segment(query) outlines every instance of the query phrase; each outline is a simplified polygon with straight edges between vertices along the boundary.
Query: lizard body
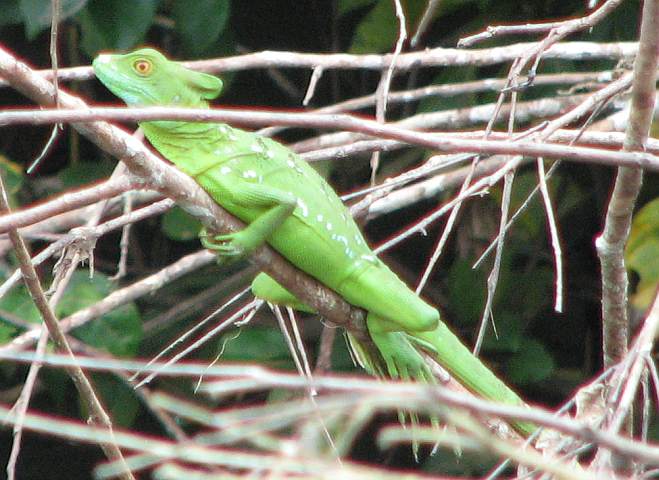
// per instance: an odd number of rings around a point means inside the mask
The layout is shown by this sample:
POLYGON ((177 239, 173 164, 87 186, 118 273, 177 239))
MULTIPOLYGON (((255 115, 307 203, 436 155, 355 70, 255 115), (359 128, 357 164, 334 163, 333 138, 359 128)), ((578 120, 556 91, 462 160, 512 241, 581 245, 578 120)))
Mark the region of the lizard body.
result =
MULTIPOLYGON (((434 378, 421 352, 427 353, 469 389, 489 399, 513 405, 523 405, 522 400, 464 346, 440 319, 439 313, 411 290, 373 253, 343 203, 323 178, 309 165, 286 147, 270 139, 223 124, 173 121, 139 122, 148 140, 166 158, 197 181, 222 207, 246 223, 247 227, 239 232, 206 239, 203 243, 222 257, 243 256, 266 242, 296 266, 341 295, 346 301, 367 311, 367 329, 382 358, 375 358, 366 352, 352 336, 348 337, 360 363, 375 375, 434 382, 434 378)), ((100 55, 93 64, 96 75, 111 91, 131 106, 155 105, 208 108, 208 101, 221 94, 222 82, 217 77, 189 70, 152 49, 144 49, 123 55, 100 55)), ((301 310, 312 311, 267 275, 261 272, 251 285, 254 294, 273 303, 289 305, 301 310)), ((529 433, 534 426, 520 422, 513 425, 522 433, 529 433)))

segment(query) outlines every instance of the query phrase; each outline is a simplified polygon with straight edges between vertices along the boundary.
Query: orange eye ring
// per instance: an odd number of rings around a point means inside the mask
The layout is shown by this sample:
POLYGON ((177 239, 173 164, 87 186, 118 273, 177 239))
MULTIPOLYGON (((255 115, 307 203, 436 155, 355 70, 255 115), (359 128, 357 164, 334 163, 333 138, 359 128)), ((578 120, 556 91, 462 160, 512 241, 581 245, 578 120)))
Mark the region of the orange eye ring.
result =
POLYGON ((145 76, 150 74, 152 70, 152 63, 145 59, 137 59, 133 64, 133 70, 140 75, 145 76))

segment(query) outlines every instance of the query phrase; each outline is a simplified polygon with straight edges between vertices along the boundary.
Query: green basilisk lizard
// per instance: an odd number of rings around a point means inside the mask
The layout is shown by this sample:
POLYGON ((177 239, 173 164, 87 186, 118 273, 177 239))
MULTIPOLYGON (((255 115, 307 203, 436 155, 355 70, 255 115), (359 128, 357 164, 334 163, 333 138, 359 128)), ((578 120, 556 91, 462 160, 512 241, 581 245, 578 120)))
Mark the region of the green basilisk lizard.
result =
MULTIPOLYGON (((241 232, 202 238, 202 243, 223 258, 234 258, 246 255, 266 242, 296 266, 339 294, 350 303, 367 311, 367 330, 380 355, 376 359, 350 335, 351 346, 362 366, 372 374, 402 379, 411 379, 433 383, 435 379, 422 354, 427 353, 467 388, 488 399, 512 405, 523 405, 522 400, 464 346, 441 320, 438 311, 409 289, 370 249, 356 224, 335 192, 316 171, 289 149, 273 140, 223 124, 163 120, 138 122, 147 139, 163 156, 197 181, 218 204, 247 224, 241 232)), ((152 49, 142 49, 123 55, 100 55, 93 62, 94 71, 103 84, 129 106, 171 106, 208 109, 208 101, 220 95, 224 83, 217 77, 190 70, 152 49)), ((306 311, 311 311, 271 277, 261 272, 252 283, 253 295, 276 304, 282 304, 306 311)), ((529 434, 534 426, 518 421, 514 426, 520 433, 529 434)))

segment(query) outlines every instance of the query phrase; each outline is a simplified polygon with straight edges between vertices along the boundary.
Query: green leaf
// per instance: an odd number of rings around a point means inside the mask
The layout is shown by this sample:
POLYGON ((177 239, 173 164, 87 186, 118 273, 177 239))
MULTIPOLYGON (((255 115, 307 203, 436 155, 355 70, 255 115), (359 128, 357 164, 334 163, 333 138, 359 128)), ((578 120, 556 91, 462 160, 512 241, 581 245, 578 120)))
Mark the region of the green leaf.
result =
POLYGON ((472 262, 470 260, 458 259, 451 266, 448 277, 449 299, 448 303, 459 321, 459 325, 474 325, 480 320, 485 303, 486 294, 484 285, 485 281, 482 270, 476 270, 471 268, 472 262))
POLYGON ((163 217, 161 227, 164 234, 169 238, 175 241, 189 241, 197 238, 201 229, 201 224, 197 219, 180 208, 176 206, 166 213, 163 217))
POLYGON ((100 50, 127 50, 142 42, 153 20, 159 0, 91 0, 78 16, 82 30, 81 45, 86 54, 93 58, 100 50))
POLYGON ((57 175, 62 184, 61 186, 63 190, 66 190, 103 179, 108 177, 114 169, 115 163, 104 160, 98 159, 95 161, 72 164, 61 170, 57 175))
MULTIPOLYGON (((143 335, 141 319, 138 311, 133 303, 129 303, 113 310, 109 313, 74 330, 74 336, 95 347, 106 350, 117 356, 126 356, 135 354, 143 335)), ((112 291, 112 282, 103 274, 96 272, 93 279, 89 278, 87 272, 81 271, 76 271, 56 309, 57 318, 63 318, 92 305, 108 296, 112 291)), ((37 323, 41 322, 41 317, 25 287, 21 286, 13 289, 0 300, 0 319, 3 318, 2 312, 6 312, 26 322, 37 323)))
POLYGON ((635 271, 639 276, 640 280, 635 293, 632 297, 632 304, 643 311, 648 307, 654 296, 659 280, 659 197, 645 205, 634 217, 628 243, 626 248, 625 257, 627 268, 635 271))
POLYGON ((175 0, 172 6, 172 14, 175 24, 175 28, 181 38, 185 50, 192 55, 199 55, 205 52, 215 43, 226 26, 230 13, 230 0, 198 0, 192 4, 186 0, 175 0))
POLYGON ((502 352, 511 353, 519 351, 523 341, 525 340, 520 315, 509 312, 503 312, 495 316, 496 331, 498 334, 498 338, 493 328, 489 327, 483 342, 483 349, 490 352, 502 352))
POLYGON ((0 318, 6 318, 9 316, 2 313, 9 314, 25 322, 34 323, 40 323, 41 317, 25 287, 21 284, 20 286, 14 288, 0 299, 0 318))
MULTIPOLYGON (((360 23, 355 32, 349 52, 356 54, 379 52, 390 50, 394 46, 399 34, 399 26, 392 1, 388 0, 379 0, 375 6, 364 18, 360 23)), ((414 0, 409 0, 403 3, 403 8, 409 32, 409 26, 415 24, 418 17, 423 11, 425 7, 425 2, 421 2, 414 0)))
MULTIPOLYGON (((2 345, 9 342, 17 332, 16 333, 16 328, 8 324, 0 323, 0 345, 2 345)), ((0 317, 1 319, 1 314, 0 317)))
MULTIPOLYGON (((25 29, 28 40, 32 40, 38 34, 43 30, 51 25, 52 9, 52 0, 19 0, 20 11, 25 25, 25 29)), ((76 13, 85 6, 88 0, 61 0, 60 5, 59 20, 62 21, 76 13)))
POLYGON ((222 352, 221 361, 252 362, 265 363, 271 366, 287 366, 292 365, 290 353, 281 332, 275 328, 256 326, 242 327, 239 331, 225 334, 220 340, 218 353, 222 352))
MULTIPOLYGON (((138 347, 143 335, 142 324, 139 312, 133 302, 114 309, 105 315, 74 330, 75 336, 86 343, 100 349, 104 349, 117 356, 128 356, 136 354, 138 347)), ((59 304, 57 310, 60 317, 68 316, 77 311, 87 307, 107 297, 112 292, 112 282, 104 275, 97 272, 91 280, 87 273, 82 271, 77 271, 73 276, 65 294, 59 304)))
POLYGON ((19 0, 5 0, 0 11, 0 27, 7 25, 17 24, 22 22, 22 15, 19 0))
POLYGON ((513 382, 519 385, 525 385, 540 382, 549 377, 555 368, 555 364, 551 355, 543 345, 535 339, 527 338, 522 345, 521 348, 509 361, 506 368, 508 376, 513 382))
POLYGON ((23 167, 9 160, 6 156, 0 155, 0 173, 6 189, 10 205, 10 206, 15 207, 18 203, 15 198, 16 195, 23 185, 24 177, 23 167))
MULTIPOLYGON (((106 407, 114 425, 124 427, 130 427, 134 423, 140 408, 140 403, 134 391, 128 383, 120 380, 119 378, 108 375, 94 375, 92 380, 95 389, 101 398, 104 406, 106 407)), ((87 412, 81 401, 80 408, 84 416, 87 412)))
MULTIPOLYGON (((429 96, 420 101, 417 112, 432 112, 451 109, 464 107, 475 103, 476 94, 469 95, 445 96, 429 96)), ((432 80, 432 85, 443 85, 470 81, 477 79, 478 71, 477 67, 462 66, 458 69, 452 69, 446 68, 441 70, 432 80)))
POLYGON ((341 16, 351 11, 362 8, 368 5, 374 4, 376 0, 338 0, 337 11, 338 16, 341 16))

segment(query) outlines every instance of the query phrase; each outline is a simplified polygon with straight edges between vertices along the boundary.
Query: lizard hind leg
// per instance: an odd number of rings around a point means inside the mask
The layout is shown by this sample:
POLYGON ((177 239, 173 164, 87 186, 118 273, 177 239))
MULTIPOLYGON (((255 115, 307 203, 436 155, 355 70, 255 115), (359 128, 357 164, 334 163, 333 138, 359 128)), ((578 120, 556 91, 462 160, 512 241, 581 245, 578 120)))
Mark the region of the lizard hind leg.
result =
POLYGON ((273 304, 290 307, 296 310, 311 313, 316 313, 313 309, 303 303, 266 273, 261 272, 256 276, 251 285, 252 292, 255 297, 262 299, 273 304))
POLYGON ((385 373, 387 377, 407 381, 411 380, 426 383, 435 383, 435 378, 421 353, 416 347, 414 339, 404 332, 381 331, 378 327, 382 324, 382 319, 370 312, 367 316, 367 324, 371 338, 376 346, 384 363, 379 370, 385 373))

